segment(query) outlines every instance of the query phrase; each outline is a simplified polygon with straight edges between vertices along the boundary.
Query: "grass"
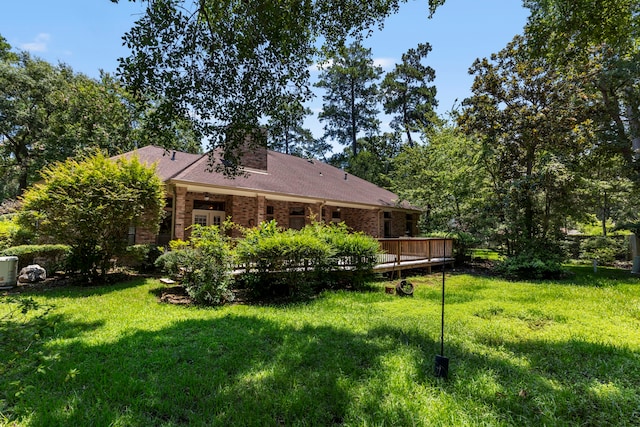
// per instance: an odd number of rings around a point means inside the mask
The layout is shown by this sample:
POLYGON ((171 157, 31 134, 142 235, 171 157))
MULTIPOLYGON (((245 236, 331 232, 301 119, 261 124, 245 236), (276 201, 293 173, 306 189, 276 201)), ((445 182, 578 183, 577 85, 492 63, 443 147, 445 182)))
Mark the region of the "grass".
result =
POLYGON ((0 424, 24 426, 88 425, 103 426, 197 425, 289 426, 306 425, 385 426, 428 425, 439 426, 640 425, 640 285, 637 279, 619 270, 572 267, 575 277, 557 282, 506 282, 499 279, 455 273, 446 277, 445 355, 451 359, 449 381, 434 378, 434 356, 439 352, 441 274, 408 278, 415 286, 414 298, 401 298, 384 293, 384 282, 372 283, 372 290, 360 292, 328 292, 307 303, 280 305, 237 305, 214 309, 159 304, 154 293, 162 286, 154 279, 142 279, 107 287, 61 289, 29 294, 42 308, 6 315, 15 304, 0 305, 0 424))
POLYGON ((488 249, 476 249, 478 248, 472 250, 472 258, 475 259, 494 261, 499 261, 504 259, 504 256, 498 252, 494 250, 488 249))

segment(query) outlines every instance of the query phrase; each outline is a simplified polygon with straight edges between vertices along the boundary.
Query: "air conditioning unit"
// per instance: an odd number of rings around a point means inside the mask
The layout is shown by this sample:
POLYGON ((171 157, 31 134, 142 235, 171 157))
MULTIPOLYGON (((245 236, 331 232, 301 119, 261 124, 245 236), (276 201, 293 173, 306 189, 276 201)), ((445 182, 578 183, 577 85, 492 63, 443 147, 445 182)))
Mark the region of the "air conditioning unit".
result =
POLYGON ((0 258, 0 289, 11 289, 17 285, 18 261, 18 257, 14 256, 5 256, 0 258))

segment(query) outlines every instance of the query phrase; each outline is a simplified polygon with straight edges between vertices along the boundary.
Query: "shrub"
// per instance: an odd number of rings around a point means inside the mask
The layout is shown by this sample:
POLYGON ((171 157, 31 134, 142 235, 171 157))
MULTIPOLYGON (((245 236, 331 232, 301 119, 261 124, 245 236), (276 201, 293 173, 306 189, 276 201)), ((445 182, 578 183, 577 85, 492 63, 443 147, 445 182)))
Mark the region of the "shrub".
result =
POLYGON ((54 271, 65 267, 68 258, 70 254, 70 248, 68 245, 54 244, 46 244, 42 245, 25 245, 10 247, 0 252, 4 256, 18 256, 18 268, 19 270, 28 265, 38 262, 42 263, 44 268, 50 271, 54 271))
POLYGON ((341 281, 346 276, 352 285, 360 285, 372 272, 372 268, 376 263, 379 246, 376 240, 361 233, 350 233, 345 225, 313 223, 299 231, 293 230, 279 230, 275 221, 261 223, 258 227, 245 231, 245 239, 240 241, 236 248, 237 260, 250 268, 250 273, 245 274, 244 280, 257 295, 287 294, 290 296, 303 297, 319 289, 341 281), (351 269, 347 275, 344 270, 345 267, 351 269))
POLYGON ((586 239, 580 242, 580 259, 590 261, 595 260, 600 264, 604 265, 609 264, 613 264, 616 260, 621 261, 627 259, 629 248, 627 240, 623 239, 600 236, 594 236, 586 239))
POLYGON ((317 272, 319 267, 328 265, 328 261, 334 253, 330 245, 320 238, 312 233, 293 230, 279 230, 275 221, 262 223, 257 227, 245 231, 245 238, 238 243, 236 249, 236 255, 239 262, 251 268, 244 279, 254 293, 258 296, 289 294, 289 296, 302 297, 309 295, 318 283, 317 272))
POLYGON ((118 265, 134 268, 145 272, 152 271, 155 267, 155 262, 159 256, 163 254, 163 249, 154 244, 140 244, 136 245, 127 246, 126 252, 122 256, 118 257, 118 265))
POLYGON ((559 278, 567 274, 561 265, 564 258, 561 249, 552 242, 540 242, 532 242, 517 254, 509 256, 504 260, 497 263, 495 269, 497 273, 509 279, 548 279, 559 278))
POLYGON ((112 258, 125 251, 128 232, 131 226, 157 230, 164 206, 164 194, 162 182, 152 167, 148 167, 134 157, 130 159, 120 158, 116 160, 106 158, 99 153, 82 161, 70 160, 52 165, 42 170, 43 182, 28 189, 22 197, 22 208, 17 219, 21 226, 38 233, 40 237, 59 243, 67 244, 72 247, 69 268, 78 271, 90 280, 101 274, 106 275, 112 258))
POLYGON ((232 257, 227 239, 217 226, 207 226, 193 225, 190 242, 171 245, 180 248, 167 252, 156 259, 156 265, 181 282, 190 296, 196 303, 204 305, 220 305, 233 300, 233 294, 229 288, 231 281, 231 268, 232 257))
POLYGON ((342 267, 345 266, 352 269, 350 277, 353 285, 360 286, 373 275, 373 267, 377 264, 380 247, 378 241, 372 237, 360 232, 352 233, 344 223, 338 224, 321 224, 315 223, 307 227, 302 231, 313 233, 326 242, 332 247, 334 254, 329 260, 329 263, 322 272, 325 276, 325 280, 331 281, 335 281, 335 274, 340 275, 342 267))
POLYGON ((0 250, 15 246, 25 245, 30 243, 34 236, 31 232, 19 226, 16 220, 15 222, 16 214, 6 214, 0 216, 0 250))

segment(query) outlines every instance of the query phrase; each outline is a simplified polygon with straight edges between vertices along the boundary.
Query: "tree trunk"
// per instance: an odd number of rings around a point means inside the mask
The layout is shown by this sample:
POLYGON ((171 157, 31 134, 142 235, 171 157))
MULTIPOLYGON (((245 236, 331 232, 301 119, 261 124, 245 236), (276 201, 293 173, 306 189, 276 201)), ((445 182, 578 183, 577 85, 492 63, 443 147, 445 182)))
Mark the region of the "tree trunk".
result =
POLYGON ((352 79, 351 83, 350 92, 351 122, 351 127, 352 149, 352 155, 355 156, 357 155, 357 141, 356 120, 356 116, 355 93, 355 84, 352 79))
POLYGON ((601 222, 602 228, 602 234, 605 238, 607 235, 606 222, 608 215, 608 195, 606 191, 604 191, 603 198, 602 220, 601 222))

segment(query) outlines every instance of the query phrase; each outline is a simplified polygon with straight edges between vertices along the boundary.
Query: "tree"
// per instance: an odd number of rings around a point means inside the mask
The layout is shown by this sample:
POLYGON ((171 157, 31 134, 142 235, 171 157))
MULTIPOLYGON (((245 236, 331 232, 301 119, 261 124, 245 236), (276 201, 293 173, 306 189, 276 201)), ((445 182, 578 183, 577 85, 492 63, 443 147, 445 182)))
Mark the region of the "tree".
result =
POLYGON ((413 145, 411 133, 422 129, 426 129, 433 124, 435 117, 434 107, 437 106, 435 86, 427 85, 435 79, 435 72, 431 67, 423 65, 422 61, 432 49, 428 43, 421 43, 414 49, 410 49, 402 55, 402 62, 395 65, 394 70, 386 74, 381 85, 381 92, 385 114, 396 114, 390 125, 393 129, 406 133, 409 145, 413 145))
MULTIPOLYGON (((146 13, 124 37, 125 43, 132 51, 130 56, 121 60, 121 73, 134 94, 152 94, 162 102, 161 111, 167 121, 173 117, 189 117, 202 137, 210 142, 210 148, 222 147, 225 159, 238 160, 236 150, 244 141, 244 136, 260 122, 281 109, 280 99, 292 94, 304 100, 309 96, 309 68, 318 57, 317 43, 321 40, 327 49, 333 51, 351 37, 357 37, 375 25, 382 25, 385 18, 398 11, 404 0, 374 0, 363 2, 359 0, 261 0, 248 2, 243 0, 149 0, 146 13)), ((434 12, 445 0, 429 0, 430 12, 434 12)), ((233 165, 238 162, 229 161, 217 167, 224 169, 224 164, 233 165)))
POLYGON ((499 232, 511 254, 517 254, 542 244, 547 246, 557 240, 566 217, 583 207, 576 198, 575 189, 579 182, 582 155, 592 146, 592 103, 576 76, 563 75, 543 58, 533 58, 528 55, 526 40, 518 36, 504 49, 489 59, 477 60, 469 72, 475 74, 471 97, 463 102, 464 109, 459 121, 465 131, 480 138, 482 145, 482 159, 490 175, 494 203, 492 209, 501 224, 499 232))
POLYGON ((267 128, 269 132, 269 148, 288 154, 302 155, 303 147, 313 141, 313 137, 310 130, 303 128, 304 118, 312 112, 295 99, 282 100, 283 105, 281 110, 273 114, 268 121, 267 128))
POLYGON ((375 66, 371 57, 371 50, 363 47, 357 40, 347 47, 343 46, 335 55, 330 55, 327 59, 330 65, 321 72, 316 86, 325 89, 323 109, 318 117, 321 122, 325 122, 325 138, 332 139, 343 145, 351 145, 351 154, 358 155, 358 136, 363 133, 368 137, 376 134, 379 130, 379 125, 377 105, 377 97, 378 91, 376 83, 382 73, 381 67, 375 66))
POLYGON ((0 37, 0 61, 9 61, 14 60, 14 61, 18 59, 16 54, 12 52, 11 51, 11 46, 1 34, 0 37))
POLYGON ((39 178, 39 170, 48 164, 99 148, 112 156, 151 143, 162 144, 166 147, 179 148, 198 151, 201 147, 186 121, 173 120, 169 122, 157 123, 154 105, 137 103, 124 89, 120 82, 107 74, 102 74, 98 81, 81 74, 75 73, 69 66, 62 64, 53 66, 24 52, 0 60, 0 172, 4 177, 0 191, 0 199, 15 197, 39 178))
POLYGON ((601 125, 600 142, 616 155, 623 155, 635 180, 640 183, 640 74, 640 4, 635 0, 604 0, 596 2, 585 0, 528 0, 523 3, 532 11, 526 27, 526 32, 531 41, 533 53, 546 58, 566 74, 588 73, 591 77, 585 85, 600 96, 597 102, 603 106, 602 113, 592 118, 601 125))
POLYGON ((335 166, 339 167, 352 174, 384 188, 390 188, 392 184, 389 176, 393 167, 393 159, 397 156, 400 151, 402 143, 399 134, 395 133, 383 133, 385 134, 368 137, 359 138, 358 142, 359 150, 355 157, 351 152, 351 148, 346 148, 343 153, 335 154, 328 162, 335 166))
POLYGON ((81 161, 71 159, 48 166, 42 173, 44 182, 36 185, 25 192, 22 198, 23 205, 18 219, 21 226, 34 231, 43 239, 70 246, 75 267, 90 280, 98 278, 98 269, 102 276, 106 275, 112 257, 121 254, 126 249, 129 227, 141 227, 156 232, 164 209, 164 194, 162 182, 156 174, 154 168, 143 165, 134 157, 129 160, 123 158, 113 161, 100 154, 95 154, 81 161))
POLYGON ((56 69, 44 61, 34 60, 27 54, 22 53, 16 62, 4 60, 0 62, 0 127, 2 158, 2 170, 6 179, 5 186, 10 185, 14 188, 3 188, 4 192, 11 192, 16 193, 26 188, 30 177, 33 173, 33 164, 40 155, 44 144, 43 140, 48 136, 48 117, 55 106, 49 95, 60 86, 59 74, 56 69))
POLYGON ((442 124, 423 133, 425 143, 403 146, 401 152, 393 159, 391 177, 393 185, 392 190, 415 206, 422 207, 423 213, 422 229, 427 232, 448 231, 452 222, 456 222, 458 231, 471 232, 475 234, 485 234, 492 216, 486 215, 484 209, 488 198, 487 173, 481 161, 481 151, 479 141, 465 136, 456 126, 448 124, 442 124))

